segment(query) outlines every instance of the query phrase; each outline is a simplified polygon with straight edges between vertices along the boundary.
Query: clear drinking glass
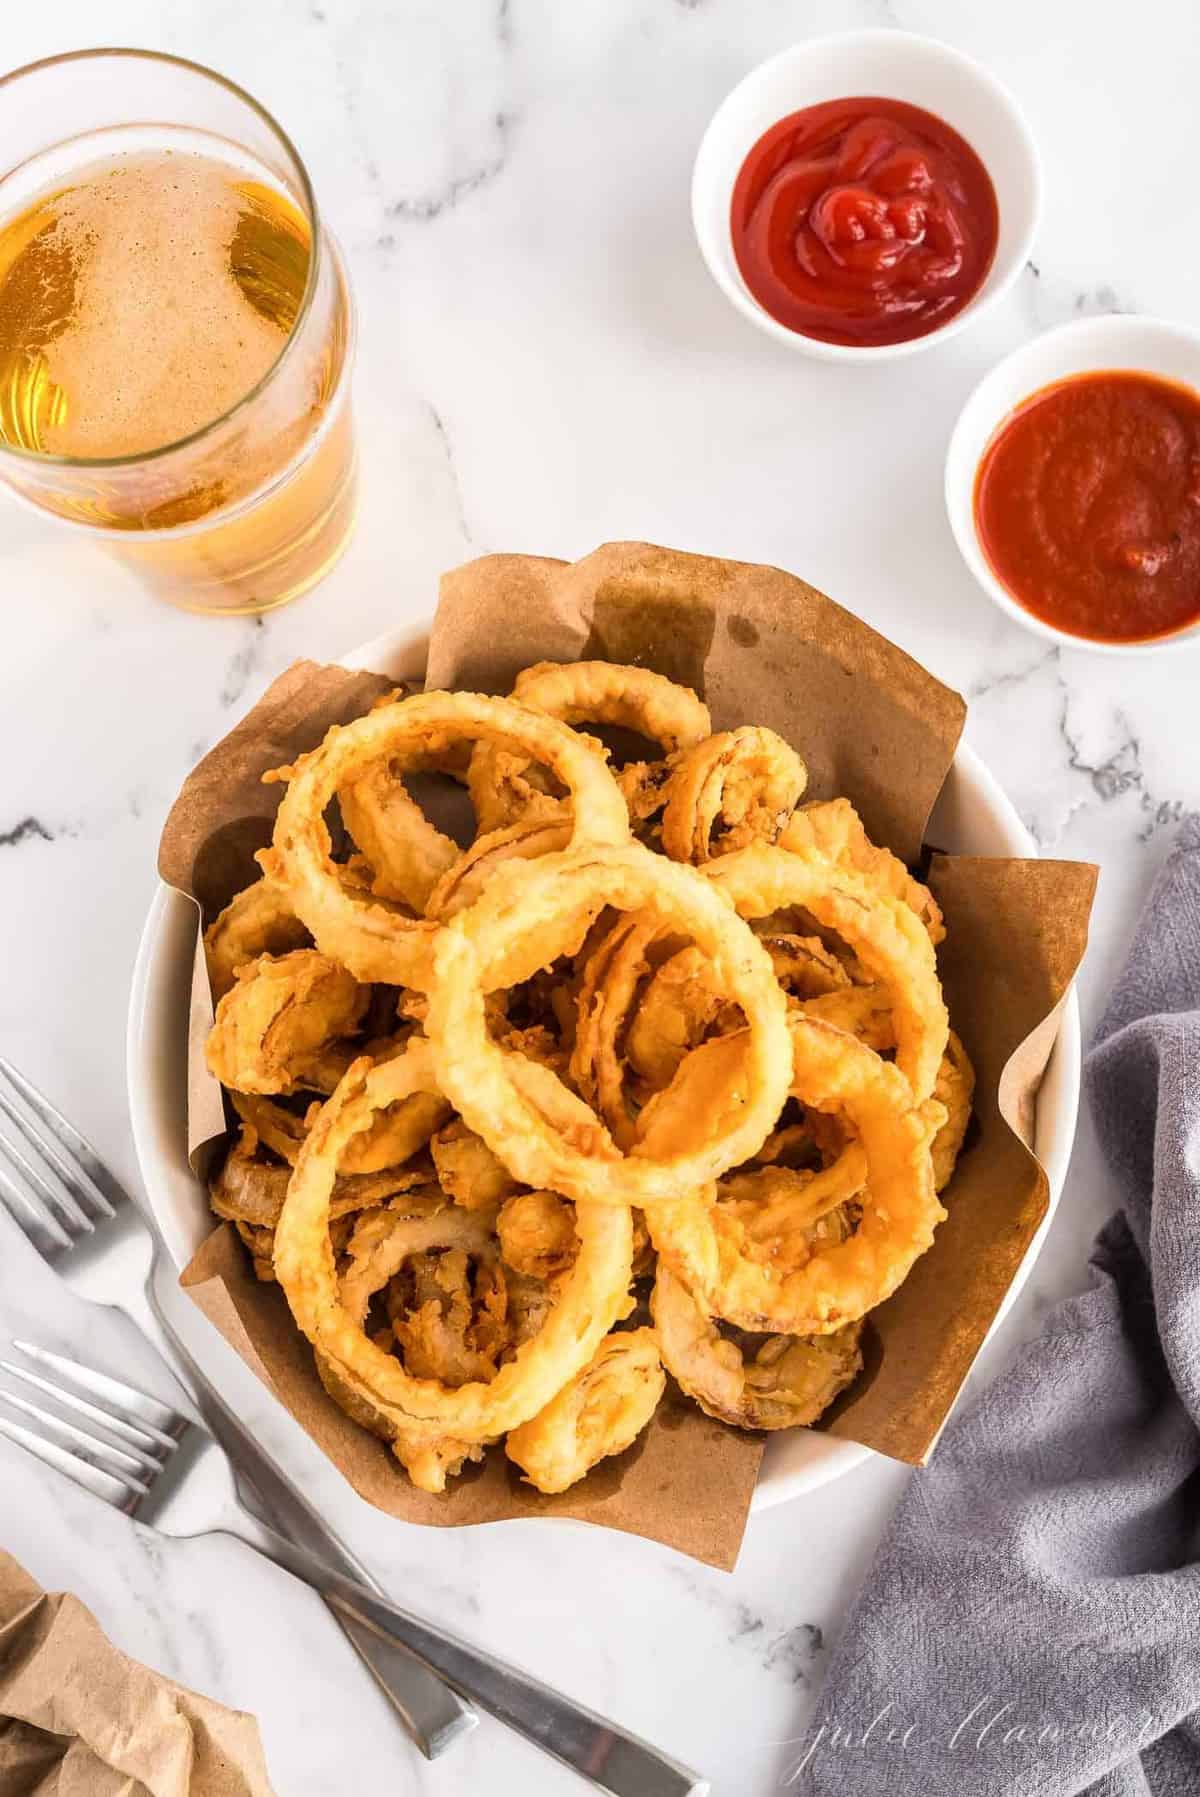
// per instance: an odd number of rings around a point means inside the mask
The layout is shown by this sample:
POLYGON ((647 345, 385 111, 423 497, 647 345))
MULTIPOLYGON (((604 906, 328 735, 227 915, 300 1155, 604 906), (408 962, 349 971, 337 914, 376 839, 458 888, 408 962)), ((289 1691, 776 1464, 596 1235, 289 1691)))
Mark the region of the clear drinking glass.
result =
POLYGON ((355 335, 352 301, 339 251, 322 225, 308 175, 290 140, 265 110, 234 84, 196 64, 151 52, 107 48, 47 59, 0 78, 0 482, 132 564, 159 596, 199 611, 256 612, 284 603, 318 582, 343 550, 355 517, 355 463, 349 389, 355 335))

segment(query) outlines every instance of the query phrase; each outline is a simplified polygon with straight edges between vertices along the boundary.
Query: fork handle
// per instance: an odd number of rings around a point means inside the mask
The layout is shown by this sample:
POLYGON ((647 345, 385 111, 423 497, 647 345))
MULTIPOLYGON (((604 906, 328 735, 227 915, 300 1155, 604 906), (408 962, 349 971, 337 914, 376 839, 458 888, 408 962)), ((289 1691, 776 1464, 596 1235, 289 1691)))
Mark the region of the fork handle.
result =
POLYGON ((225 1528, 320 1593, 332 1608, 413 1653, 466 1697, 613 1797, 705 1797, 710 1783, 646 1742, 524 1672, 493 1657, 337 1573, 296 1544, 264 1526, 242 1532, 242 1514, 226 1520, 225 1528))
MULTIPOLYGON (((150 1340, 192 1401, 213 1436, 226 1452, 237 1484, 244 1474, 277 1539, 287 1538, 355 1586, 383 1595, 375 1580, 255 1441, 245 1426, 229 1410, 186 1345, 159 1300, 151 1272, 143 1287, 135 1285, 123 1295, 120 1308, 150 1340)), ((479 1721, 475 1711, 419 1658, 367 1626, 357 1617, 330 1602, 330 1612, 402 1720, 419 1749, 430 1760, 436 1759, 479 1721)), ((257 1528, 258 1518, 246 1518, 257 1528)))

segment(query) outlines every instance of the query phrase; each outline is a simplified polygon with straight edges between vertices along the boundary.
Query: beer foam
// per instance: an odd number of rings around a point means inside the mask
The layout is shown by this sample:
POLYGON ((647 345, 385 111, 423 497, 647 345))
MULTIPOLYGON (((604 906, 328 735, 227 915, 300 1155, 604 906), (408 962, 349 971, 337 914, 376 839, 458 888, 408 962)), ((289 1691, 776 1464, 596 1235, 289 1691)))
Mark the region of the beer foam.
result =
POLYGON ((218 419, 255 386, 280 353, 282 332, 247 300, 231 270, 230 247, 247 202, 234 185, 240 171, 191 152, 160 152, 123 158, 80 180, 59 199, 54 233, 73 263, 76 290, 70 320, 46 347, 47 373, 67 399, 62 416, 45 430, 43 447, 49 452, 87 458, 135 455, 163 447, 218 419))

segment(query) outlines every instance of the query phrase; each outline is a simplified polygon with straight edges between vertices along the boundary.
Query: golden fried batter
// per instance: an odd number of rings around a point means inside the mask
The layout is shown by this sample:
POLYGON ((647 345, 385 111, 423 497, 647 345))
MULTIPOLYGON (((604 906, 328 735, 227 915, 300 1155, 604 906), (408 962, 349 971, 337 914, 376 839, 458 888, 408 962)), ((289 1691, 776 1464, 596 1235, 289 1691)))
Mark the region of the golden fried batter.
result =
POLYGON ((645 1328, 613 1333, 604 1338, 590 1363, 563 1388, 540 1413, 508 1434, 505 1451, 538 1490, 550 1494, 567 1490, 601 1459, 626 1451, 651 1418, 666 1386, 655 1331, 645 1328))
POLYGON ((213 1075, 230 1089, 259 1094, 286 1094, 326 1080, 336 1043, 356 1029, 371 995, 343 968, 315 950, 303 949, 278 957, 264 954, 238 971, 234 985, 220 1001, 206 1047, 206 1062, 213 1075))

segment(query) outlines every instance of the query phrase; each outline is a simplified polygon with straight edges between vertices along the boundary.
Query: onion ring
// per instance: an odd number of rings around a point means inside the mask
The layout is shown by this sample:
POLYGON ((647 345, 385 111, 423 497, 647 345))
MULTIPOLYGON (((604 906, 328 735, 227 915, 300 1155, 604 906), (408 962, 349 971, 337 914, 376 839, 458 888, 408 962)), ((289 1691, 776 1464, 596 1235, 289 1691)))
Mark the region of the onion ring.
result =
POLYGON ((375 897, 402 902, 418 915, 424 914, 431 890, 459 857, 459 845, 432 823, 389 763, 380 760, 356 780, 339 789, 338 798, 344 824, 372 870, 371 890, 375 897))
POLYGON ((898 899, 911 909, 926 929, 934 946, 946 937, 941 910, 929 889, 913 877, 901 861, 888 850, 872 843, 853 805, 846 798, 815 802, 795 811, 779 837, 779 846, 809 858, 815 855, 858 873, 879 893, 898 899))
POLYGON ((632 914, 621 917, 586 960, 578 997, 575 1041, 569 1065, 572 1081, 584 1100, 598 1111, 618 1147, 626 1152, 636 1140, 636 1120, 627 1103, 617 1039, 634 1004, 638 986, 651 968, 645 953, 662 928, 657 917, 632 914))
MULTIPOLYGON (((450 1115, 450 1106, 439 1094, 414 1093, 389 1111, 382 1112, 370 1128, 349 1145, 339 1169, 339 1176, 371 1175, 392 1172, 391 1191, 400 1191, 405 1185, 401 1169, 430 1139, 450 1115)), ((290 1165, 294 1165, 308 1131, 309 1122, 262 1097, 231 1091, 229 1095, 237 1114, 254 1128, 264 1145, 290 1165)), ((427 1168, 418 1178, 427 1184, 429 1176, 427 1168)))
POLYGON ((503 1433, 536 1413, 585 1364, 626 1305, 632 1254, 632 1221, 627 1208, 581 1204, 575 1213, 580 1252, 556 1293, 543 1329, 519 1348, 490 1383, 473 1382, 450 1391, 434 1381, 417 1379, 366 1337, 339 1299, 333 1254, 328 1239, 328 1211, 335 1167, 348 1140, 368 1126, 375 1112, 416 1091, 438 1090, 433 1055, 425 1041, 412 1041, 402 1056, 374 1068, 365 1060, 355 1064, 313 1124, 295 1168, 276 1234, 275 1271, 300 1329, 335 1368, 342 1381, 400 1429, 415 1422, 438 1425, 437 1432, 461 1442, 481 1442, 503 1433))
POLYGON ((666 1385, 656 1335, 651 1328, 611 1333, 601 1343, 589 1364, 572 1378, 538 1414, 508 1434, 505 1451, 537 1489, 549 1495, 565 1491, 603 1458, 619 1454, 628 1449, 652 1417, 666 1385))
MULTIPOLYGON (((542 662, 520 672, 510 695, 521 704, 571 725, 594 723, 627 728, 653 740, 669 752, 692 747, 710 734, 711 722, 707 708, 692 690, 648 669, 598 661, 584 661, 566 664, 542 662)), ((515 759, 504 766, 489 745, 481 744, 472 757, 468 786, 481 832, 515 822, 531 808, 545 815, 545 793, 528 782, 528 762, 515 759)), ((587 739, 598 756, 606 754, 595 739, 587 739)))
POLYGON ((436 920, 445 920, 475 901, 498 865, 511 858, 532 859, 567 847, 573 834, 570 820, 560 810, 552 818, 524 818, 515 823, 479 836, 466 851, 457 854, 427 895, 425 915, 436 920))
POLYGON ((285 886, 291 902, 319 946, 360 979, 421 987, 428 978, 429 952, 440 926, 435 921, 408 916, 394 904, 366 896, 334 865, 324 812, 337 791, 383 760, 401 769, 460 735, 515 748, 548 765, 567 788, 573 803, 572 844, 623 842, 630 830, 623 798, 603 760, 561 722, 508 701, 463 693, 428 693, 383 706, 346 725, 332 727, 319 747, 265 778, 289 782, 276 818, 272 848, 259 856, 265 872, 285 886))
POLYGON ((718 855, 743 847, 760 838, 775 842, 806 788, 808 771, 802 759, 780 736, 765 727, 749 725, 707 737, 682 757, 670 779, 662 822, 662 850, 673 859, 699 865, 718 855), (718 844, 714 839, 719 821, 724 832, 718 844))
POLYGON ((265 953, 280 955, 311 945, 310 933, 293 912, 285 890, 264 876, 236 894, 204 933, 204 951, 214 1005, 233 987, 238 970, 265 953))
POLYGON ((409 1257, 434 1250, 458 1249, 474 1257, 497 1259, 498 1250, 494 1234, 495 1212, 468 1212, 449 1204, 434 1214, 412 1218, 389 1208, 374 1210, 359 1217, 346 1249, 348 1265, 339 1278, 339 1296, 344 1309, 360 1330, 365 1328, 371 1299, 400 1271, 409 1257))
POLYGON ((288 1094, 300 1088, 321 1086, 328 1064, 327 1051, 359 1024, 371 995, 341 965, 314 949, 300 949, 279 957, 264 955, 239 969, 233 986, 220 1000, 204 1050, 208 1070, 228 1088, 259 1094, 288 1094))
POLYGON ((886 986, 892 1003, 898 1066, 909 1082, 917 1103, 930 1097, 946 1045, 949 1027, 931 940, 907 906, 895 899, 875 892, 861 877, 822 859, 810 860, 779 847, 757 844, 709 863, 703 872, 729 896, 742 917, 761 917, 786 907, 801 906, 853 947, 867 971, 886 986))
MULTIPOLYGON (((935 1193, 929 1143, 946 1114, 936 1102, 914 1107, 906 1080, 895 1068, 839 1030, 795 1015, 791 1020, 794 1055, 794 1093, 806 1106, 845 1114, 859 1137, 829 1169, 815 1176, 804 1197, 811 1209, 825 1195, 843 1197, 848 1185, 861 1186, 862 1217, 853 1236, 824 1248, 800 1267, 776 1268, 769 1259, 750 1259, 745 1252, 746 1229, 734 1210, 686 1198, 654 1208, 647 1217, 661 1259, 688 1285, 708 1311, 746 1329, 800 1335, 831 1333, 886 1299, 932 1243, 935 1227, 946 1215, 935 1193)), ((738 1037, 719 1039, 737 1046, 738 1037)))
POLYGON ((744 1429, 773 1431, 812 1424, 862 1371, 861 1321, 851 1322, 828 1334, 807 1337, 771 1335, 751 1358, 735 1342, 723 1337, 690 1291, 664 1266, 660 1266, 650 1302, 663 1362, 682 1389, 712 1418, 744 1429))
POLYGON ((508 1198, 501 1207, 496 1222, 501 1255, 506 1266, 521 1274, 545 1281, 560 1275, 573 1263, 578 1247, 572 1208, 567 1201, 546 1189, 520 1192, 508 1198))
POLYGON ((765 950, 716 889, 694 872, 632 843, 622 847, 570 851, 500 868, 480 900, 445 926, 437 944, 427 1022, 438 1086, 522 1183, 609 1206, 654 1204, 695 1188, 754 1154, 776 1120, 790 1085, 791 1048, 784 1000, 765 950), (624 1158, 605 1127, 545 1069, 507 1053, 487 1035, 484 994, 499 983, 514 984, 542 963, 545 920, 595 898, 624 911, 648 910, 664 926, 693 938, 711 961, 714 985, 740 1006, 747 1021, 746 1052, 728 1094, 727 1121, 700 1146, 653 1159, 641 1142, 624 1158), (536 1097, 558 1087, 553 1103, 560 1114, 573 1113, 565 1129, 536 1097))
MULTIPOLYGON (((222 1218, 274 1229, 283 1209, 291 1168, 260 1158, 258 1130, 250 1123, 227 1154, 209 1193, 213 1211, 222 1218)), ((395 1168, 373 1173, 337 1173, 329 1208, 332 1220, 380 1204, 400 1194, 405 1194, 405 1210, 411 1205, 414 1212, 437 1207, 446 1201, 427 1167, 413 1169, 395 1168)))
POLYGON ((932 1153, 936 1189, 940 1193, 949 1183, 953 1175, 971 1117, 975 1080, 974 1069, 959 1036, 951 1029, 946 1050, 934 1089, 934 1098, 946 1108, 947 1119, 933 1140, 932 1153))

